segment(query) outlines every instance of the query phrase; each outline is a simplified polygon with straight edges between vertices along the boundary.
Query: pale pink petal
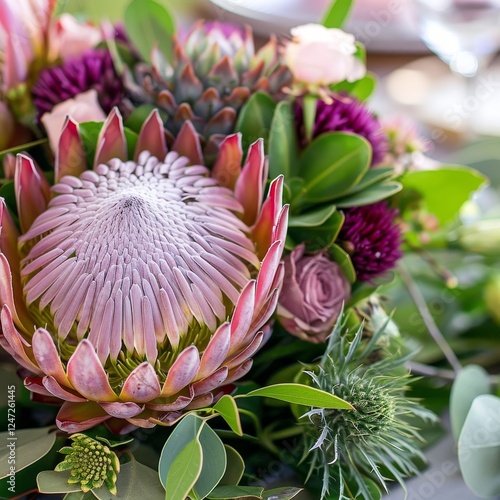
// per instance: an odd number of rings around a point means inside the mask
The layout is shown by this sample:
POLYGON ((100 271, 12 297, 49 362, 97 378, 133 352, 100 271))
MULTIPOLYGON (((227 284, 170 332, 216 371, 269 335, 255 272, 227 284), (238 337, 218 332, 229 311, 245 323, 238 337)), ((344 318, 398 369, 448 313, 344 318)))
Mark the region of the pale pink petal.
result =
POLYGON ((160 397, 161 391, 161 387, 155 371, 152 365, 147 362, 144 362, 133 370, 126 380, 120 394, 120 400, 124 401, 147 402, 160 397))
POLYGON ((86 399, 75 395, 64 388, 59 383, 54 377, 50 376, 43 377, 43 385, 47 390, 52 395, 65 401, 72 402, 85 402, 86 399))
POLYGON ((200 363, 199 353, 195 346, 190 346, 183 351, 177 358, 169 370, 163 387, 161 397, 167 397, 176 394, 188 385, 195 377, 198 371, 200 363))
POLYGON ((94 427, 112 417, 98 404, 91 402, 79 403, 65 402, 60 409, 56 418, 56 423, 59 429, 70 434, 83 431, 94 427))
POLYGON ((39 366, 43 373, 54 378, 59 384, 68 386, 69 382, 61 362, 59 354, 53 340, 48 331, 42 328, 38 328, 35 332, 32 339, 32 347, 34 356, 39 366))
POLYGON ((94 170, 98 164, 106 163, 113 158, 117 158, 123 161, 127 161, 127 145, 124 132, 122 116, 121 115, 117 108, 113 108, 102 128, 98 138, 96 154, 95 153, 94 170))
POLYGON ((101 401, 100 405, 108 414, 114 417, 123 419, 130 418, 134 417, 138 415, 143 411, 143 407, 136 404, 132 402, 122 402, 102 403, 101 401))
POLYGON ((56 151, 55 168, 55 181, 59 182, 61 178, 67 175, 71 175, 77 177, 84 172, 87 168, 84 146, 80 136, 78 123, 69 116, 67 116, 61 133, 58 147, 56 151))
POLYGON ((210 341, 202 356, 198 373, 197 379, 205 378, 219 368, 226 357, 229 348, 231 333, 231 325, 228 323, 223 323, 217 330, 210 341))
POLYGON ((228 368, 224 365, 211 375, 193 384, 193 388, 195 396, 209 392, 215 389, 221 385, 225 380, 228 374, 228 368))

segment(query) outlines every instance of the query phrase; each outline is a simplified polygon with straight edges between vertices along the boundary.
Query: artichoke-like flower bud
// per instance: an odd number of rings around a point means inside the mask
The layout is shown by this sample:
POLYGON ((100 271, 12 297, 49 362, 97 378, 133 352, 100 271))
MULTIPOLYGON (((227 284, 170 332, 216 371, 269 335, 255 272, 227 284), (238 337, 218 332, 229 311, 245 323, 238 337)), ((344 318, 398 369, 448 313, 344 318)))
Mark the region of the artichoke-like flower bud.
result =
POLYGON ((70 437, 73 441, 72 446, 64 447, 59 452, 66 455, 65 459, 55 467, 55 471, 61 471, 70 470, 70 477, 67 482, 73 484, 80 484, 82 491, 85 492, 95 488, 100 488, 104 483, 112 494, 117 495, 116 485, 117 475, 120 470, 120 464, 117 455, 112 451, 103 443, 78 432, 70 437))
POLYGON ((137 137, 133 160, 128 159, 127 144, 120 114, 113 110, 100 132, 92 170, 87 170, 85 151, 77 124, 69 119, 63 130, 56 158, 55 185, 51 188, 32 159, 25 155, 18 155, 14 180, 21 231, 19 235, 4 203, 0 203, 1 210, 0 269, 1 344, 31 375, 24 384, 40 397, 64 402, 57 417, 58 427, 68 432, 78 432, 103 422, 119 432, 126 425, 146 427, 174 422, 183 411, 208 406, 232 389, 232 382, 246 374, 252 365, 252 357, 264 340, 263 328, 275 310, 283 278, 282 255, 287 226, 287 208, 282 205, 282 177, 271 183, 266 200, 262 200, 268 171, 261 140, 252 145, 242 169, 241 136, 235 135, 225 138, 212 172, 201 164, 201 149, 195 129, 187 121, 169 152, 158 111, 153 111, 137 137))
POLYGON ((197 130, 208 142, 206 149, 210 151, 217 147, 224 136, 233 133, 239 110, 254 92, 261 90, 277 97, 282 95, 280 90, 291 82, 291 75, 288 69, 280 63, 278 42, 274 36, 259 51, 255 51, 252 31, 248 26, 244 28, 221 23, 206 23, 202 21, 195 25, 183 42, 177 40, 174 45, 174 60, 172 65, 165 62, 159 53, 154 56, 152 67, 141 63, 134 68, 134 81, 128 81, 129 96, 135 104, 153 103, 168 114, 165 127, 171 134, 176 135, 187 118, 191 120, 197 130))

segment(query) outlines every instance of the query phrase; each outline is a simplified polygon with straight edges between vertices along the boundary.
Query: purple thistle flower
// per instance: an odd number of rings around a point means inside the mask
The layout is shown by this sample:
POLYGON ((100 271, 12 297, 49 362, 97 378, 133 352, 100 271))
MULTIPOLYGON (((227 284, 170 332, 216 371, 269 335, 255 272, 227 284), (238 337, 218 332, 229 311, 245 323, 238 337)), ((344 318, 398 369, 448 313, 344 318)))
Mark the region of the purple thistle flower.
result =
POLYGON ((398 259, 403 255, 400 249, 401 241, 401 235, 400 228, 395 222, 398 211, 389 207, 384 201, 369 205, 345 209, 345 220, 338 238, 343 244, 344 248, 349 252, 359 281, 370 281, 396 266, 398 259))
POLYGON ((42 71, 37 82, 32 89, 33 98, 39 118, 45 113, 51 111, 55 105, 72 98, 81 93, 94 88, 98 93, 99 102, 105 113, 110 112, 112 108, 120 103, 123 93, 123 83, 116 73, 110 53, 104 49, 85 51, 80 57, 73 58, 61 65, 48 68, 42 71))
MULTIPOLYGON (((321 100, 318 100, 314 127, 313 130, 313 139, 323 133, 336 131, 347 132, 353 132, 363 137, 371 144, 373 152, 372 157, 372 165, 377 165, 383 160, 388 148, 387 140, 379 122, 363 103, 350 96, 343 96, 334 98, 332 103, 328 104, 321 100)), ((303 111, 302 104, 297 101, 295 113, 296 124, 300 140, 304 147, 307 143, 304 132, 303 111)))

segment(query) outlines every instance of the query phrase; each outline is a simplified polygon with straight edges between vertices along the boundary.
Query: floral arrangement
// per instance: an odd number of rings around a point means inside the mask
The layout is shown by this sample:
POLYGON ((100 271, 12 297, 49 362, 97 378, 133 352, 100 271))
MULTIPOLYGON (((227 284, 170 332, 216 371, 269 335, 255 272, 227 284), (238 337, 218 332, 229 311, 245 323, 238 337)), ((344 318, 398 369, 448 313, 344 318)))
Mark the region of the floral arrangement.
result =
POLYGON ((15 434, 15 461, 0 463, 0 497, 13 499, 31 491, 74 498, 228 499, 233 498, 292 499, 304 489, 318 499, 380 498, 389 483, 418 473, 423 459, 419 427, 436 417, 412 396, 408 365, 413 353, 385 308, 379 288, 392 282, 400 257, 432 243, 437 245, 446 227, 485 179, 470 168, 419 162, 426 145, 403 121, 381 122, 365 103, 376 85, 374 77, 366 71, 364 48, 340 28, 349 10, 334 3, 322 25, 297 26, 286 39, 273 36, 258 51, 250 28, 219 22, 197 22, 190 30, 176 30, 172 16, 154 0, 133 0, 127 8, 124 26, 83 24, 68 14, 54 15, 55 1, 8 1, 0 5, 2 160, 0 264, 1 345, 17 364, 4 365, 3 375, 17 404, 6 407, 6 444, 15 434), (457 174, 461 179, 460 191, 450 185, 457 174), (277 463, 282 477, 274 477, 277 463))

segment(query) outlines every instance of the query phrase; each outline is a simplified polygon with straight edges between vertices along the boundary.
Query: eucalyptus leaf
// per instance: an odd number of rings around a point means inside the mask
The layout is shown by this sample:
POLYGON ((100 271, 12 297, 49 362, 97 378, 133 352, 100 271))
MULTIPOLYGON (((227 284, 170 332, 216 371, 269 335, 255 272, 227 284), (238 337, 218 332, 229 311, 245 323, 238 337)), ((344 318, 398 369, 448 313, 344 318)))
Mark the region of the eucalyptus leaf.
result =
POLYGON ((301 156, 299 173, 304 180, 304 187, 305 193, 294 202, 314 204, 321 202, 332 201, 344 195, 355 185, 360 182, 368 170, 371 160, 371 146, 364 138, 355 134, 339 132, 330 132, 321 135, 310 143, 301 156))
POLYGON ((214 410, 216 410, 227 423, 230 427, 233 432, 239 436, 243 435, 238 409, 235 401, 233 397, 229 395, 224 395, 214 406, 214 410))
POLYGON ((172 36, 175 32, 175 26, 174 19, 165 6, 158 3, 152 0, 132 0, 126 9, 124 15, 125 28, 128 36, 141 55, 146 61, 151 62, 151 54, 153 49, 157 46, 160 51, 169 61, 173 61, 173 41, 172 36))
POLYGON ((252 95, 245 104, 240 111, 236 125, 235 130, 242 133, 242 142, 243 150, 246 150, 250 144, 261 138, 264 138, 264 146, 267 147, 268 140, 274 113, 277 104, 269 94, 262 92, 257 92, 252 95))
POLYGON ((468 201, 473 192, 487 184, 486 178, 476 170, 464 166, 444 165, 437 169, 407 172, 401 180, 405 190, 415 190, 421 195, 423 208, 434 215, 442 226, 454 220, 463 204, 468 201))
POLYGON ((165 498, 165 492, 159 480, 157 471, 150 468, 134 460, 121 465, 116 485, 117 489, 117 496, 113 495, 106 486, 96 489, 91 491, 98 500, 129 500, 133 499, 162 500, 165 498))
POLYGON ((219 483, 220 486, 225 485, 231 485, 233 486, 238 484, 243 476, 245 468, 245 464, 243 459, 239 453, 232 447, 228 445, 224 445, 226 453, 227 459, 227 465, 226 470, 222 478, 219 483))
POLYGON ((50 471, 43 471, 38 474, 37 479, 37 486, 40 493, 49 494, 81 492, 81 488, 79 484, 69 484, 68 481, 71 471, 69 470, 61 472, 56 472, 52 470, 50 471))
POLYGON ((302 490, 301 488, 289 487, 283 487, 264 491, 262 496, 263 500, 290 500, 298 495, 302 490))
POLYGON ((298 149, 297 138, 294 119, 291 102, 283 101, 276 106, 271 124, 269 139, 269 175, 272 179, 282 174, 284 175, 286 180, 291 176, 297 175, 297 167, 298 149))
POLYGON ((68 493, 64 496, 63 500, 95 500, 96 497, 94 495, 91 491, 87 492, 79 491, 78 492, 74 492, 68 493))
POLYGON ((264 489, 260 487, 240 486, 219 486, 207 497, 210 499, 222 500, 240 498, 245 497, 243 498, 253 499, 251 498, 261 499, 264 489))
POLYGON ((9 457, 10 450, 9 445, 15 449, 16 463, 15 461, 16 473, 41 459, 50 452, 56 440, 56 432, 53 432, 55 427, 45 427, 43 428, 16 430, 12 436, 9 432, 0 433, 0 441, 3 445, 0 449, 0 480, 10 475, 9 457))
POLYGON ((462 428, 473 401, 477 396, 491 393, 491 385, 489 381, 488 374, 481 366, 475 365, 470 365, 465 367, 458 373, 452 386, 450 397, 450 417, 453 436, 457 442, 462 428))
POLYGON ((352 6, 352 0, 333 0, 330 6, 324 15, 321 23, 328 28, 341 28, 345 22, 349 14, 350 10, 352 6))
POLYGON ((492 497, 500 494, 500 398, 492 395, 483 395, 475 397, 461 431, 458 443, 458 453, 459 463, 463 478, 466 484, 473 493, 482 497, 492 497))
POLYGON ((236 397, 255 397, 253 396, 267 397, 290 403, 298 404, 306 406, 324 408, 349 409, 354 409, 349 403, 327 392, 315 388, 300 384, 288 383, 283 383, 260 388, 243 395, 236 397))

